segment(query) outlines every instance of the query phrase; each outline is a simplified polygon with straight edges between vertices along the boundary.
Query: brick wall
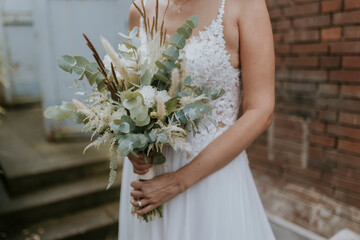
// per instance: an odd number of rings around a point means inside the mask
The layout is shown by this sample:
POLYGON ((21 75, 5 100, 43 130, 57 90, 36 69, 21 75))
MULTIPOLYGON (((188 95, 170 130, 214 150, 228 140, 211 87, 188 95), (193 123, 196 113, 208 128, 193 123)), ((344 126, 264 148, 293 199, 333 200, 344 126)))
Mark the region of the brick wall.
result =
POLYGON ((347 226, 359 232, 360 226, 360 0, 267 0, 268 6, 273 28, 276 54, 276 113, 272 126, 249 147, 248 153, 252 168, 267 210, 290 220, 327 237, 347 226))

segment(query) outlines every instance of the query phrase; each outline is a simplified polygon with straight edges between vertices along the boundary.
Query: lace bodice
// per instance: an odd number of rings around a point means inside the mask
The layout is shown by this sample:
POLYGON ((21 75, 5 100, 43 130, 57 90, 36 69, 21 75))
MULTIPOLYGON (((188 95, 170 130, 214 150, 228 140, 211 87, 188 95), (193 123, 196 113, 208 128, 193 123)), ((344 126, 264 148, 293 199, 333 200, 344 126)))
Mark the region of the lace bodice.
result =
MULTIPOLYGON (((211 86, 224 89, 225 93, 222 97, 212 102, 213 111, 212 116, 218 123, 217 128, 212 124, 207 124, 209 132, 201 127, 194 138, 190 133, 189 140, 194 152, 194 157, 214 139, 222 133, 236 121, 240 105, 241 98, 240 93, 240 70, 233 67, 230 62, 230 56, 226 50, 223 29, 223 19, 225 4, 225 0, 222 0, 221 8, 219 8, 217 17, 213 20, 211 24, 200 31, 197 36, 192 36, 185 47, 185 58, 187 63, 186 68, 187 73, 191 76, 194 81, 205 86, 211 86)), ((140 20, 140 38, 144 37, 143 22, 140 20)), ((190 161, 191 159, 186 160, 190 161)))

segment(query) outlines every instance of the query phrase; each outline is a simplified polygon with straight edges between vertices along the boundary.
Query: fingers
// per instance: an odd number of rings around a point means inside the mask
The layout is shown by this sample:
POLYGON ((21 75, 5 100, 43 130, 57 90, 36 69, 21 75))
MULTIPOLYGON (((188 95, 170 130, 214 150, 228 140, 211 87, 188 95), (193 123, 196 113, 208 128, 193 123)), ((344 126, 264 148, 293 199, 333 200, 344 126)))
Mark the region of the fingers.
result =
POLYGON ((130 185, 136 190, 141 190, 141 185, 143 184, 139 181, 133 181, 133 183, 132 181, 130 185))
POLYGON ((137 154, 135 157, 134 155, 130 153, 128 156, 129 160, 134 164, 135 163, 141 165, 152 165, 152 158, 148 156, 146 156, 146 161, 147 161, 146 163, 142 155, 141 154, 137 154))
POLYGON ((156 208, 156 205, 152 204, 150 204, 144 207, 139 209, 135 209, 135 213, 139 214, 140 215, 146 214, 147 213, 156 208))
POLYGON ((134 167, 133 166, 133 171, 135 174, 142 175, 146 174, 148 171, 148 169, 144 170, 139 170, 134 167))
POLYGON ((147 206, 149 203, 150 205, 150 203, 149 199, 146 199, 136 200, 133 198, 132 197, 130 201, 133 206, 137 208, 142 207, 140 208, 147 206))
POLYGON ((130 194, 133 198, 138 199, 143 198, 145 197, 142 191, 137 190, 133 190, 133 192, 132 190, 130 194))

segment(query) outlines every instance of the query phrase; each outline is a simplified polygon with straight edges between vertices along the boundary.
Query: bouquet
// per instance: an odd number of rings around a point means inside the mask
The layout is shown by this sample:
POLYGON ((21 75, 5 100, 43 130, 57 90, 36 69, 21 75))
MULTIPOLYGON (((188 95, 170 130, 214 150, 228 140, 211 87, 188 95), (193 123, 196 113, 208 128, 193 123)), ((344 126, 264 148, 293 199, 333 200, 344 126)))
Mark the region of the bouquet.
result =
MULTIPOLYGON (((86 103, 75 99, 70 102, 63 101, 60 106, 49 106, 44 113, 44 117, 60 121, 69 118, 80 124, 84 124, 83 132, 93 131, 91 142, 84 150, 107 143, 111 152, 116 151, 123 157, 129 154, 141 154, 146 162, 146 156, 152 156, 153 164, 162 164, 167 160, 162 151, 164 146, 169 145, 176 151, 185 151, 190 157, 191 148, 187 141, 188 134, 195 134, 198 127, 206 127, 206 122, 211 122, 216 125, 216 121, 211 118, 211 101, 216 99, 223 94, 224 90, 198 85, 186 72, 186 60, 179 56, 184 53, 184 47, 193 30, 197 25, 198 21, 196 16, 189 17, 171 38, 167 37, 163 21, 158 29, 158 2, 156 6, 156 16, 150 21, 146 16, 144 3, 141 8, 134 3, 143 18, 146 40, 143 44, 137 36, 138 28, 134 27, 128 35, 119 34, 128 39, 118 46, 116 52, 106 39, 100 38, 107 54, 102 60, 89 38, 84 34, 87 44, 94 56, 95 62, 91 62, 81 56, 62 55, 58 60, 59 67, 65 71, 79 76, 76 82, 86 79, 91 88, 91 94, 83 91, 75 93, 88 96, 86 103), (92 141, 94 134, 99 136, 92 141)), ((110 172, 108 189, 115 180, 118 161, 110 158, 110 172)), ((162 217, 162 210, 161 206, 148 213, 137 217, 146 221, 151 220, 156 216, 162 217)), ((147 173, 139 176, 139 180, 149 180, 156 176, 152 168, 147 173)))

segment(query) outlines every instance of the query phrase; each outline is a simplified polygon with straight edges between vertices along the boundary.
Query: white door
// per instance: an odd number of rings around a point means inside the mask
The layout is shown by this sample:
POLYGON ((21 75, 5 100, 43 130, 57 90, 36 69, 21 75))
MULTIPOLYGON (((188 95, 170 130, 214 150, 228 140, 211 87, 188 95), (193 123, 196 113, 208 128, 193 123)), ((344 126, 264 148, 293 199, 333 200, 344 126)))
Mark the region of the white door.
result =
MULTIPOLYGON (((48 106, 61 104, 61 100, 70 101, 74 97, 75 89, 70 88, 74 83, 75 76, 70 75, 60 69, 57 65, 57 58, 62 55, 68 54, 73 56, 80 55, 85 57, 89 60, 93 61, 91 52, 86 45, 85 40, 82 35, 83 32, 89 37, 101 56, 105 54, 100 41, 100 36, 106 37, 115 48, 121 39, 117 32, 128 32, 128 10, 132 0, 35 0, 34 14, 34 19, 37 51, 39 59, 39 73, 41 81, 41 86, 43 105, 44 110, 48 106)), ((80 132, 81 128, 70 121, 62 122, 56 122, 45 119, 46 130, 48 138, 70 137, 76 135, 80 132)))
POLYGON ((7 63, 8 74, 5 76, 9 83, 9 88, 4 89, 2 100, 9 105, 22 103, 35 102, 40 101, 40 83, 37 68, 38 70, 38 63, 36 59, 35 43, 33 21, 33 16, 34 0, 0 0, 0 52, 2 53, 2 57, 7 63))

